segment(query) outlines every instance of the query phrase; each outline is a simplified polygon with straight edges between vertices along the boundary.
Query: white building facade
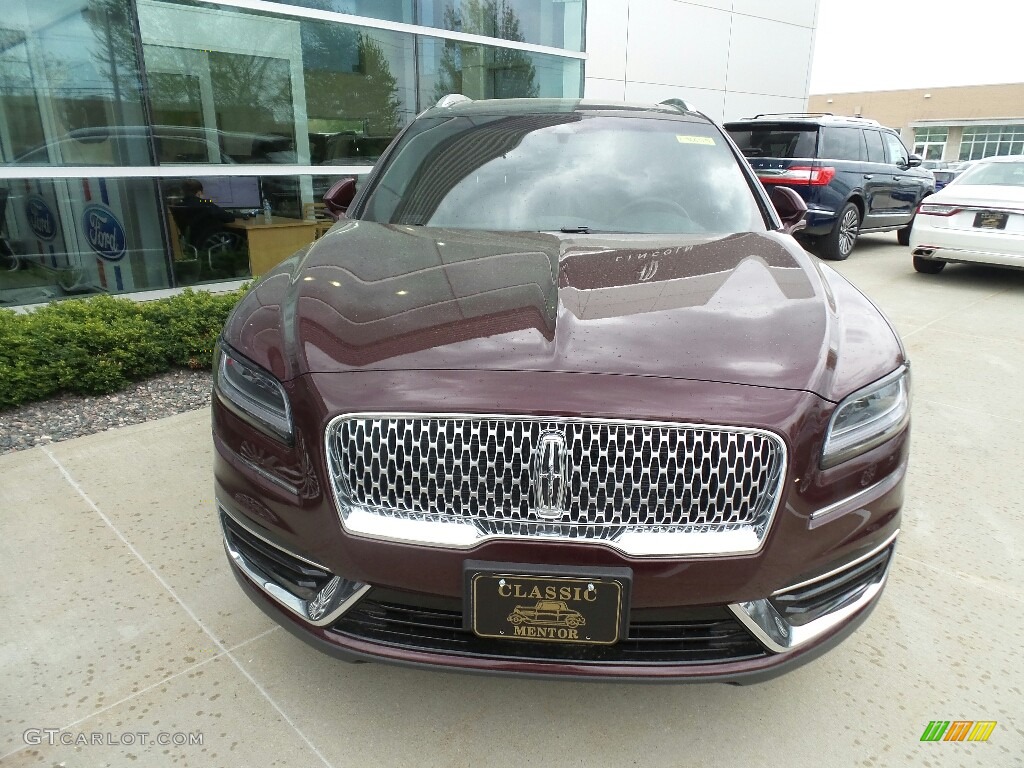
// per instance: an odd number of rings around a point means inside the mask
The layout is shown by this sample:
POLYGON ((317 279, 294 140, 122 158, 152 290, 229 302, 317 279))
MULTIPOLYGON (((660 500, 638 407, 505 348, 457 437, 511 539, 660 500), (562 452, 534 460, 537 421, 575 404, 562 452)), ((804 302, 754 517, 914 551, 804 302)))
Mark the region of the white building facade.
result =
POLYGON ((806 110, 819 0, 699 0, 691 3, 678 0, 590 0, 586 10, 586 53, 584 94, 588 98, 647 101, 682 98, 719 122, 771 112, 798 112, 806 110))

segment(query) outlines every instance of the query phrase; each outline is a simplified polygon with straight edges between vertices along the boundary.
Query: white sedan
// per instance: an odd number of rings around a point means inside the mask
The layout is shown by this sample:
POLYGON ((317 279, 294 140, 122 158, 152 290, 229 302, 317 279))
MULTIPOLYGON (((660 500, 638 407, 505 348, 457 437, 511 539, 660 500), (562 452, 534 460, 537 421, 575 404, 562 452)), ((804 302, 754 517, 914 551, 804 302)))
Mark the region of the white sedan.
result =
POLYGON ((1024 156, 991 157, 976 163, 937 193, 928 197, 919 205, 910 238, 914 267, 919 272, 932 274, 940 272, 947 262, 968 262, 1010 267, 1024 268, 1024 156))

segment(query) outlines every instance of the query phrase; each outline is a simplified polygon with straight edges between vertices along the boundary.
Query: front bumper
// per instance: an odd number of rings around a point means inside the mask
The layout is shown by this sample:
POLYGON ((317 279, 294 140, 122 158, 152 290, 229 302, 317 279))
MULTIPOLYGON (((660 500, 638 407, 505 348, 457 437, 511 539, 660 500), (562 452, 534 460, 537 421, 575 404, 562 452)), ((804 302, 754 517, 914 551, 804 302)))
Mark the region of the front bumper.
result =
POLYGON ((341 578, 323 567, 273 543, 270 537, 220 506, 225 548, 237 579, 251 599, 273 619, 310 645, 346 661, 381 661, 416 666, 443 667, 454 670, 554 677, 610 678, 625 680, 678 680, 750 683, 771 678, 809 661, 838 644, 866 619, 877 603, 889 574, 898 530, 873 549, 823 573, 759 599, 725 605, 631 610, 627 636, 614 646, 581 646, 481 638, 463 626, 462 600, 375 587, 341 578))
MULTIPOLYGON (((832 468, 820 469, 818 435, 832 412, 831 405, 806 392, 730 387, 673 382, 664 384, 666 399, 711 416, 727 407, 734 422, 783 434, 789 442, 789 466, 778 509, 758 552, 635 557, 603 543, 509 537, 486 541, 465 549, 375 539, 345 531, 329 487, 324 442, 311 437, 323 435, 328 419, 319 410, 305 411, 309 398, 295 395, 297 435, 292 447, 266 440, 230 412, 214 403, 215 494, 220 510, 271 549, 271 563, 252 552, 247 568, 241 543, 228 548, 235 574, 259 607, 292 632, 336 657, 476 672, 612 679, 753 681, 788 670, 838 643, 877 604, 899 527, 910 432, 832 468), (526 639, 485 641, 462 629, 466 560, 572 568, 580 573, 629 568, 632 574, 623 638, 602 655, 572 642, 564 652, 526 639), (881 567, 848 590, 838 582, 820 591, 822 603, 808 603, 803 591, 839 569, 855 568, 882 546, 885 551, 881 567), (320 594, 336 576, 339 580, 330 595, 320 594), (305 612, 313 602, 319 607, 316 617, 305 612), (801 592, 787 601, 787 591, 801 592)), ((611 377, 612 401, 626 401, 627 378, 611 377)), ((362 373, 352 386, 370 386, 379 379, 362 373)), ((666 405, 667 418, 682 424, 687 419, 666 405)), ((345 404, 327 404, 330 414, 350 410, 345 404)), ((367 400, 361 389, 350 396, 367 400)), ((375 387, 392 394, 397 388, 375 387)))

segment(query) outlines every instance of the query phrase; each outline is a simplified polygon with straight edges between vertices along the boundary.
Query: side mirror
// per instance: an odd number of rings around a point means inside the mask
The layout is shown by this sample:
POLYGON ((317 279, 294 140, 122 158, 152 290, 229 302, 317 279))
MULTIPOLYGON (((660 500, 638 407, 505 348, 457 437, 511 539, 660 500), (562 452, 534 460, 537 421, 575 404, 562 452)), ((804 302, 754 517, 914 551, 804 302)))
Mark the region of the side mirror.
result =
POLYGON ((911 154, 908 163, 908 167, 918 167, 922 164, 923 160, 920 156, 915 154, 911 154))
POLYGON ((344 217, 347 210, 355 196, 356 190, 356 181, 352 178, 346 178, 337 182, 325 193, 323 200, 329 214, 336 221, 344 217))
POLYGON ((770 193, 771 200, 783 223, 783 233, 792 234, 806 227, 805 216, 807 212, 806 202, 791 188, 783 186, 774 186, 770 193))

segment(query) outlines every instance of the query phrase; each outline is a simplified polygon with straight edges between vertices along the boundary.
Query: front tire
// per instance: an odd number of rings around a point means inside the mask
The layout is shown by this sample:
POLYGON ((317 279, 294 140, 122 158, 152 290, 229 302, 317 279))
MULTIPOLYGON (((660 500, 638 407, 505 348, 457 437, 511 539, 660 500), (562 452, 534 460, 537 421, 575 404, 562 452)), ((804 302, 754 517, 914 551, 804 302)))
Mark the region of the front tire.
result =
POLYGON ((945 268, 947 262, 913 256, 913 264, 916 271, 925 274, 937 274, 945 268))
POLYGON ((820 249, 822 258, 835 261, 840 261, 848 258, 854 247, 859 233, 860 217, 859 209, 852 203, 847 203, 841 211, 833 231, 820 240, 820 249))

